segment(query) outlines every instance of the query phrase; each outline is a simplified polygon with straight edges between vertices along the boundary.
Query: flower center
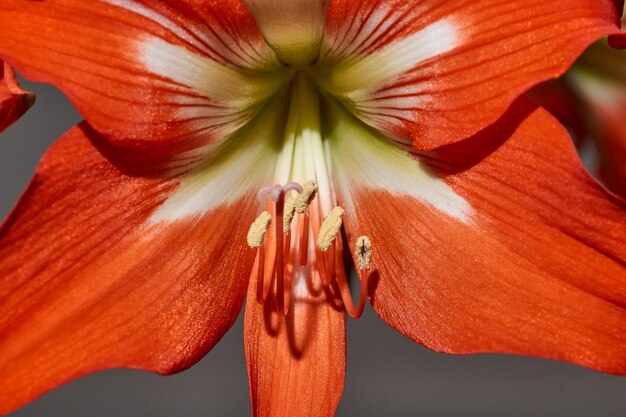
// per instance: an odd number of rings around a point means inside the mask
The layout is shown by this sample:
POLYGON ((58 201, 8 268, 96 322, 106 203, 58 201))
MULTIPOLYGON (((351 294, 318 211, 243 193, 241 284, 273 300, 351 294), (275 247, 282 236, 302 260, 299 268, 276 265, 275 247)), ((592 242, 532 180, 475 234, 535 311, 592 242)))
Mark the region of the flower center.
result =
POLYGON ((355 318, 361 316, 367 296, 367 285, 371 254, 371 246, 367 237, 362 237, 357 240, 356 258, 361 280, 361 290, 357 307, 353 303, 344 264, 342 225, 343 209, 337 206, 329 176, 329 154, 321 135, 320 100, 319 92, 305 74, 297 73, 292 81, 289 111, 274 178, 275 185, 261 189, 258 194, 262 202, 267 202, 267 208, 251 226, 248 236, 248 245, 258 250, 255 266, 257 277, 257 301, 263 303, 273 302, 279 314, 286 315, 294 299, 306 299, 326 291, 343 304, 349 314, 355 318))
POLYGON ((357 239, 355 247, 356 263, 361 281, 361 289, 357 306, 353 302, 343 261, 342 224, 343 208, 336 206, 320 223, 318 214, 317 183, 310 181, 303 185, 292 183, 264 188, 259 191, 259 199, 269 198, 272 214, 264 210, 251 225, 247 239, 249 247, 257 249, 257 257, 255 261, 255 271, 257 275, 257 301, 261 303, 272 302, 279 314, 287 316, 294 294, 297 299, 317 295, 326 289, 335 299, 340 300, 350 316, 357 319, 362 314, 366 301, 372 249, 370 239, 364 235, 357 239))

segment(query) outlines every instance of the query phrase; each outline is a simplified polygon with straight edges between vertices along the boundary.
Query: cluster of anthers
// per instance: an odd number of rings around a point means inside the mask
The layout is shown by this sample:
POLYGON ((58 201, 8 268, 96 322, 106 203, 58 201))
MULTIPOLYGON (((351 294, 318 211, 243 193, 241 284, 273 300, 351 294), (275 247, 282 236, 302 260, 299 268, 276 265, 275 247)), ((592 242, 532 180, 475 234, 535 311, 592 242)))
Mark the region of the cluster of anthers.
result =
POLYGON ((341 300, 348 314, 354 318, 360 317, 365 305, 371 266, 372 248, 370 240, 367 236, 362 236, 357 239, 355 249, 356 267, 361 283, 359 300, 356 307, 352 298, 343 259, 342 229, 344 209, 338 206, 333 208, 323 221, 319 222, 318 207, 312 204, 315 199, 318 188, 316 182, 308 181, 303 185, 291 183, 261 189, 257 197, 263 202, 269 194, 274 214, 264 210, 251 225, 247 238, 248 245, 257 250, 255 265, 257 276, 257 301, 264 304, 271 295, 275 302, 277 312, 282 315, 287 315, 292 301, 292 294, 305 284, 309 294, 317 295, 323 290, 341 300), (309 240, 315 241, 316 245, 310 245, 309 240))

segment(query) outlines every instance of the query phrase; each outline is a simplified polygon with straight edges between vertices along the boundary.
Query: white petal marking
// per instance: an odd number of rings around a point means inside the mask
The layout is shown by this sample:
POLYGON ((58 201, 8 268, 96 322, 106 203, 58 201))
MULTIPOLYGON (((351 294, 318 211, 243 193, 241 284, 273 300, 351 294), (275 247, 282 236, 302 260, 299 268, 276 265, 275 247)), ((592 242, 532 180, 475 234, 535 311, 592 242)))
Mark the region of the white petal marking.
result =
POLYGON ((183 179, 179 187, 151 216, 148 223, 153 224, 165 221, 173 221, 185 218, 201 216, 218 207, 230 204, 247 195, 254 195, 259 188, 272 183, 276 161, 276 141, 284 130, 284 121, 279 115, 286 113, 286 100, 277 98, 255 117, 248 125, 231 137, 223 141, 222 149, 215 150, 213 155, 183 179))
POLYGON ((393 81, 399 76, 411 70, 422 62, 450 51, 458 46, 460 42, 456 24, 449 18, 434 23, 407 37, 392 43, 369 55, 356 58, 332 74, 328 89, 335 94, 345 94, 354 99, 366 97, 374 91, 393 81))
POLYGON ((205 53, 212 58, 219 61, 225 60, 241 66, 258 68, 273 67, 277 65, 276 58, 270 48, 264 44, 240 42, 218 28, 211 27, 211 31, 196 25, 182 26, 151 8, 134 0, 101 0, 104 2, 137 14, 151 20, 167 29, 182 39, 205 53), (212 49, 207 46, 211 45, 212 49))
MULTIPOLYGON (((331 104, 329 114, 331 128, 329 142, 333 157, 334 176, 336 185, 341 188, 343 197, 349 197, 355 186, 364 189, 383 190, 393 194, 409 196, 426 203, 439 211, 465 223, 470 223, 472 210, 468 202, 443 181, 437 177, 418 159, 410 155, 404 150, 386 140, 382 135, 358 122, 355 118, 337 105, 331 104)), ((358 213, 358 207, 354 207, 352 200, 345 203, 347 212, 358 213)))
POLYGON ((234 108, 238 112, 242 106, 249 106, 260 102, 275 92, 284 81, 285 73, 249 75, 239 70, 218 63, 206 57, 201 56, 190 51, 183 47, 171 44, 159 38, 151 37, 140 40, 139 48, 142 61, 148 70, 153 73, 170 79, 191 89, 217 103, 234 108))
POLYGON ((148 7, 133 0, 100 0, 103 2, 130 11, 147 18, 159 24, 165 28, 171 31, 183 39, 193 44, 195 43, 190 34, 179 25, 175 23, 166 17, 149 8, 148 7))

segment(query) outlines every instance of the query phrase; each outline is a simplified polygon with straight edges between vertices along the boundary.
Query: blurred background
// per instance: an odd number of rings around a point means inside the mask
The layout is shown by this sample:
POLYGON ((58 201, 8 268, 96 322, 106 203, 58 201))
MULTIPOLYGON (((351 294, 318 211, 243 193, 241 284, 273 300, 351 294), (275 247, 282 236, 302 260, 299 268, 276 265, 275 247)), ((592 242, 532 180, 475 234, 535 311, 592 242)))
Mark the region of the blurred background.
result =
MULTIPOLYGON (((347 334, 348 340, 347 375, 343 398, 337 416, 608 416, 626 416, 626 378, 602 374, 572 365, 539 359, 498 355, 452 356, 434 353, 408 340, 382 322, 369 307, 360 320, 348 320, 347 334)), ((57 416, 65 417, 84 416, 158 416, 247 416, 250 412, 243 342, 243 327, 241 317, 236 325, 202 361, 189 370, 177 375, 165 377, 130 370, 111 370, 82 378, 53 391, 13 414, 14 417, 57 416)), ((23 83, 24 88, 36 91, 38 97, 36 105, 20 120, 0 136, 0 219, 5 218, 32 176, 37 162, 48 145, 81 118, 59 92, 49 86, 23 83)))

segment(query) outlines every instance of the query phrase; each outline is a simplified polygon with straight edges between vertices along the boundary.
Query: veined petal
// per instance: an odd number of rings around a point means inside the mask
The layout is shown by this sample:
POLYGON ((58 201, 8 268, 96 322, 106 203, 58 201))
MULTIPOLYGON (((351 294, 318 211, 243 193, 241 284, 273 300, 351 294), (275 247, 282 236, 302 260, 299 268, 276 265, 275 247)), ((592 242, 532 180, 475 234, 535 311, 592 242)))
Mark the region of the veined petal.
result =
POLYGON ((320 85, 338 98, 362 120, 396 138, 422 149, 429 149, 466 138, 498 119, 516 97, 535 84, 562 74, 590 43, 602 36, 617 32, 618 12, 612 0, 576 0, 564 9, 561 1, 503 1, 432 0, 419 2, 392 0, 369 0, 361 1, 335 0, 330 4, 321 56, 321 66, 314 75, 320 85))
POLYGON ((35 1, 5 0, 0 5, 0 52, 29 78, 54 83, 65 92, 91 125, 117 149, 129 150, 162 163, 177 159, 176 166, 192 163, 206 154, 206 147, 236 130, 252 118, 263 102, 277 90, 284 73, 273 52, 265 43, 250 14, 238 0, 228 0, 207 4, 195 2, 145 2, 133 0, 51 0, 35 1))
POLYGON ((341 306, 337 306, 331 296, 322 290, 320 294, 312 295, 302 275, 295 285, 292 305, 286 318, 278 314, 272 298, 263 303, 257 303, 257 277, 255 273, 250 281, 245 314, 245 327, 244 334, 253 416, 316 416, 333 416, 342 394, 345 376, 345 315, 341 306))
MULTIPOLYGON (((360 235, 368 235, 373 246, 372 267, 379 278, 372 294, 372 305, 385 321, 409 337, 435 350, 451 353, 495 352, 523 354, 568 361, 607 372, 626 374, 626 218, 624 202, 603 189, 583 170, 565 130, 546 112, 519 100, 499 122, 472 138, 419 157, 404 154, 405 161, 431 166, 434 175, 466 202, 471 211, 466 220, 432 208, 434 204, 398 190, 364 186, 360 181, 368 172, 388 164, 365 165, 359 170, 340 168, 347 149, 364 148, 362 135, 341 136, 353 144, 340 146, 334 141, 335 129, 330 133, 339 202, 355 207, 344 219, 350 240, 360 235)), ((396 164, 405 164, 396 154, 379 152, 379 159, 393 156, 396 164)), ((429 188, 428 183, 417 177, 412 179, 416 186, 429 188)))
POLYGON ((469 203, 440 178, 436 176, 430 167, 413 158, 407 157, 407 152, 391 142, 377 131, 364 125, 331 100, 326 100, 324 116, 329 130, 328 141, 333 162, 333 180, 343 196, 342 206, 351 214, 359 210, 358 203, 350 198, 351 193, 346 191, 355 188, 361 190, 385 190, 394 195, 402 195, 419 201, 424 207, 428 207, 435 213, 452 218, 464 223, 472 222, 473 211, 469 203))
POLYGON ((0 60, 0 133, 7 128, 23 115, 34 103, 36 97, 33 93, 25 91, 20 88, 13 70, 5 63, 0 60))
POLYGON ((319 52, 323 35, 325 18, 330 0, 286 0, 281 1, 269 0, 241 0, 254 16, 258 26, 268 43, 274 50, 281 61, 291 65, 306 65, 316 61, 319 57, 319 52))
POLYGON ((587 125, 587 121, 583 115, 587 110, 586 103, 572 91, 570 86, 566 79, 562 78, 545 82, 534 87, 525 94, 532 101, 543 107, 556 117, 568 130, 577 147, 582 145, 585 141, 589 139, 589 128, 587 125))
MULTIPOLYGON (((0 401, 0 415, 9 412, 62 383, 87 373, 114 367, 137 368, 165 374, 180 371, 195 363, 216 343, 234 322, 242 305, 254 256, 246 247, 246 232, 259 207, 255 192, 260 184, 272 179, 274 165, 259 164, 263 154, 259 152, 251 167, 249 155, 223 149, 224 156, 177 178, 135 178, 124 175, 94 148, 90 140, 89 126, 81 125, 59 140, 46 154, 29 189, 0 231, 0 401), (185 205, 184 198, 191 188, 202 196, 185 205), (230 182, 238 185, 230 191, 211 184, 224 185, 230 182), (198 211, 184 211, 192 202, 198 211), (204 188, 197 186, 202 179, 204 188)), ((241 137, 226 141, 237 143, 241 137)))

